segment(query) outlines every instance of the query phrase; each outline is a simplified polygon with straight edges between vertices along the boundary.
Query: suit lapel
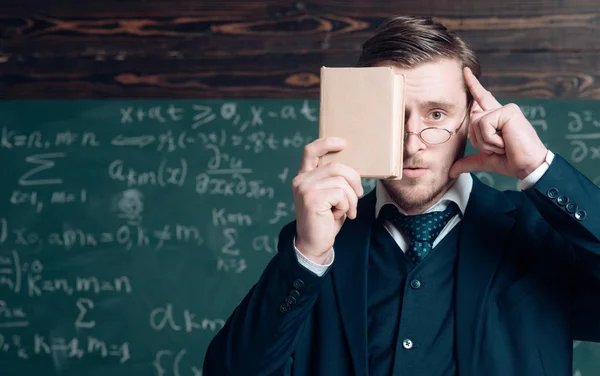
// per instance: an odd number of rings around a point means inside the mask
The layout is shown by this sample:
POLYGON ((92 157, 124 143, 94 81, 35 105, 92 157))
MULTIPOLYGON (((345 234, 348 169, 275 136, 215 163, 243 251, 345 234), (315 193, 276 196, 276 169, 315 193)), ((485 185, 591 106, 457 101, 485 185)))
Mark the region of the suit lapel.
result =
POLYGON ((492 189, 480 182, 474 176, 473 187, 461 226, 460 235, 456 276, 455 310, 456 316, 455 320, 456 334, 455 338, 459 375, 477 375, 476 371, 479 355, 478 351, 481 347, 483 316, 482 312, 490 285, 501 260, 506 241, 515 219, 509 213, 515 209, 513 204, 504 193, 492 189))
POLYGON ((358 214, 356 220, 347 220, 337 237, 334 246, 336 254, 334 264, 331 272, 339 310, 347 339, 356 375, 363 376, 368 375, 367 348, 367 286, 368 252, 372 222, 374 217, 376 196, 374 190, 360 200, 358 206, 358 214))

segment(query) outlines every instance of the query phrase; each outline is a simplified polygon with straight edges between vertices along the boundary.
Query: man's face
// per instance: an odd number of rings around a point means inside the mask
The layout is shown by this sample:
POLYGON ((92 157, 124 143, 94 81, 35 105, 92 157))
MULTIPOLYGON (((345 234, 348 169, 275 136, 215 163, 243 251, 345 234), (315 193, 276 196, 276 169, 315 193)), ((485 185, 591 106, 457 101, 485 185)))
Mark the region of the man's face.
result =
MULTIPOLYGON (((444 128, 454 132, 465 118, 467 111, 467 101, 461 64, 456 60, 445 59, 429 63, 425 63, 413 68, 393 68, 399 73, 405 74, 405 132, 419 132, 428 127, 444 128)), ((393 198, 410 214, 422 212, 441 198, 454 181, 449 178, 448 173, 453 163, 464 155, 468 124, 464 123, 457 134, 451 137, 447 142, 437 145, 427 145, 416 135, 412 134, 407 136, 404 143, 404 164, 402 180, 383 180, 384 185, 393 198)))

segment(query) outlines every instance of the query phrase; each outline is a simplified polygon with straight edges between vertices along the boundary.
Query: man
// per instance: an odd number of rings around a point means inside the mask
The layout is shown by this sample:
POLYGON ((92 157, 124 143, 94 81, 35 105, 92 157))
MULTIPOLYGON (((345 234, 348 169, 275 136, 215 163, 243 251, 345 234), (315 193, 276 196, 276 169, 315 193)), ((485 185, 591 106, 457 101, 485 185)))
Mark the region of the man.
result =
POLYGON ((406 77, 404 174, 400 181, 379 181, 375 190, 364 197, 359 175, 349 167, 335 163, 319 166, 319 156, 343 149, 344 140, 320 139, 306 146, 299 172, 292 183, 297 216, 280 234, 279 252, 212 342, 204 363, 204 375, 473 375, 571 375, 573 340, 600 341, 600 190, 559 156, 547 150, 516 104, 502 106, 477 80, 480 69, 474 54, 459 37, 427 18, 398 17, 385 22, 364 45, 358 66, 391 65, 406 77), (500 192, 482 184, 470 172, 479 169, 520 178, 521 191, 500 192), (464 157, 466 138, 482 153, 464 157))

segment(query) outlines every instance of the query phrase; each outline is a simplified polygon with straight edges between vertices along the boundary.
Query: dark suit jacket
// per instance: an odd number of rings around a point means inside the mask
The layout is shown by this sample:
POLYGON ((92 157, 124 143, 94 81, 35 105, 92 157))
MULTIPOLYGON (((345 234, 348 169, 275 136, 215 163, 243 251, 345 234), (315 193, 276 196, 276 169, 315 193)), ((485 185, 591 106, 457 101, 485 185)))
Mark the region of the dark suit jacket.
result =
MULTIPOLYGON (((534 187, 524 192, 498 192, 475 179, 460 231, 455 294, 455 351, 460 376, 572 375, 572 340, 600 341, 600 190, 557 154, 552 165, 534 187)), ((371 193, 360 199, 357 220, 347 220, 336 239, 334 264, 323 277, 318 277, 298 264, 293 248, 294 222, 290 223, 280 234, 279 251, 266 268, 263 274, 210 344, 204 363, 204 375, 293 375, 298 376, 367 375, 367 339, 366 280, 370 225, 374 214, 375 194, 371 193), (286 313, 282 304, 295 288, 300 294, 286 313)))

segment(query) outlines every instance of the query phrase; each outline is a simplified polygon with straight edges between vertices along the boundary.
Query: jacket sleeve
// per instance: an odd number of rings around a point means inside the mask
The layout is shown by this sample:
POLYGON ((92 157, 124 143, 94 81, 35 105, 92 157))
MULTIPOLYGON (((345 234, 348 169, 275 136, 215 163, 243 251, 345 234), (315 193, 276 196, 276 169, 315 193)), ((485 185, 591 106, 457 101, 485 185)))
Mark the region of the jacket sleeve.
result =
POLYGON ((299 264, 293 244, 296 225, 294 221, 283 228, 279 237, 278 252, 269 263, 263 272, 259 280, 251 289, 210 343, 204 360, 203 371, 204 376, 253 375, 284 375, 292 359, 292 355, 303 326, 318 297, 324 278, 318 276, 299 264))
MULTIPOLYGON (((571 261, 564 270, 570 280, 571 316, 573 339, 600 342, 600 189, 562 158, 556 154, 553 162, 547 171, 532 188, 525 192, 534 203, 541 215, 569 246, 567 258, 571 261)), ((555 242, 547 247, 555 246, 565 242, 555 242)))

